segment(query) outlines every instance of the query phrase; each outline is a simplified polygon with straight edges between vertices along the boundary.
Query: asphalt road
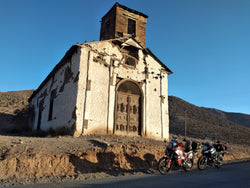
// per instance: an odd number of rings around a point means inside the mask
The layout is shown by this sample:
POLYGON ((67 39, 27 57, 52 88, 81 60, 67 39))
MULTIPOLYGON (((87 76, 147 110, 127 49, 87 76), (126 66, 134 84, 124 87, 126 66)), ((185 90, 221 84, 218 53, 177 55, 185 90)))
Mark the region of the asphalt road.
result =
POLYGON ((202 171, 195 169, 189 172, 185 172, 181 170, 171 172, 165 175, 156 174, 152 175, 142 175, 126 176, 111 178, 100 179, 79 181, 75 181, 64 183, 51 183, 31 185, 17 186, 9 186, 11 187, 34 188, 60 188, 74 188, 87 187, 85 188, 94 187, 105 187, 109 188, 114 187, 124 188, 139 187, 155 187, 177 187, 175 188, 183 187, 188 188, 203 187, 224 187, 229 188, 233 187, 240 188, 250 188, 250 162, 245 163, 230 164, 222 166, 219 170, 214 167, 210 167, 202 171))

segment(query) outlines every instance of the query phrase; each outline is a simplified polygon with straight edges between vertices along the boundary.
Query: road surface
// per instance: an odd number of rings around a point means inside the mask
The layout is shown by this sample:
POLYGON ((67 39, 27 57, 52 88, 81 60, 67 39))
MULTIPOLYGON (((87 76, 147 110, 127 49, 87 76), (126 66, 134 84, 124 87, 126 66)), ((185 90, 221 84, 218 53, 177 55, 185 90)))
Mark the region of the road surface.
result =
POLYGON ((77 188, 84 187, 82 188, 101 187, 107 188, 116 187, 122 188, 143 187, 141 188, 150 187, 156 188, 159 187, 167 187, 169 188, 174 187, 178 188, 179 187, 191 188, 200 187, 214 187, 212 188, 220 187, 224 187, 229 188, 233 187, 242 188, 250 188, 250 162, 242 163, 223 165, 219 170, 214 167, 210 167, 202 171, 195 169, 189 172, 185 172, 181 170, 170 172, 169 174, 163 175, 158 174, 125 176, 110 178, 90 180, 76 181, 60 183, 51 183, 30 185, 18 186, 10 186, 10 187, 33 188, 46 188, 50 187, 57 188, 77 188))

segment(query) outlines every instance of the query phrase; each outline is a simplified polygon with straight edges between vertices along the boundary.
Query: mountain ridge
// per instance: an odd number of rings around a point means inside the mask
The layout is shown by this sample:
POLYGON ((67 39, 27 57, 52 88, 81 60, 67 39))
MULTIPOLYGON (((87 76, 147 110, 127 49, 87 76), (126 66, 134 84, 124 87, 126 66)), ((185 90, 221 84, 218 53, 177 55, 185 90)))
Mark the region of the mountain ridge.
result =
POLYGON ((233 112, 228 112, 213 108, 211 108, 201 107, 204 109, 228 120, 239 125, 245 126, 249 128, 250 128, 250 115, 248 114, 233 112))

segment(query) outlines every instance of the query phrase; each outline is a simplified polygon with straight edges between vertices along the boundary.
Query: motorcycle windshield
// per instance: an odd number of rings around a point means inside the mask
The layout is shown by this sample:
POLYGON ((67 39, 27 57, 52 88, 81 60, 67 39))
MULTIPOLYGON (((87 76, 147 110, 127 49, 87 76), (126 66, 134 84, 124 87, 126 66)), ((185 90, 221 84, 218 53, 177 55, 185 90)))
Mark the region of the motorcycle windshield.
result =
POLYGON ((203 150, 205 151, 208 150, 208 146, 206 145, 205 145, 203 150))

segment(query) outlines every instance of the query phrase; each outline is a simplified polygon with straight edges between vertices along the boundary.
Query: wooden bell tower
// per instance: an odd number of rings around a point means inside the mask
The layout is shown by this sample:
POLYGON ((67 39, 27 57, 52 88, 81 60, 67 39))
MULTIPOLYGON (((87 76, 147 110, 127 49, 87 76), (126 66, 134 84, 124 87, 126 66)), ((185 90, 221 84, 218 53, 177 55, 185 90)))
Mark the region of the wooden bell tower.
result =
POLYGON ((146 24, 148 16, 142 13, 119 4, 120 3, 116 3, 108 12, 105 16, 102 17, 101 25, 100 40, 105 40, 118 38, 125 37, 132 37, 136 39, 141 45, 141 46, 145 47, 146 31, 146 24))

